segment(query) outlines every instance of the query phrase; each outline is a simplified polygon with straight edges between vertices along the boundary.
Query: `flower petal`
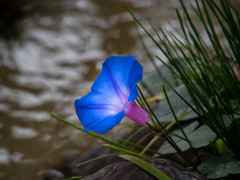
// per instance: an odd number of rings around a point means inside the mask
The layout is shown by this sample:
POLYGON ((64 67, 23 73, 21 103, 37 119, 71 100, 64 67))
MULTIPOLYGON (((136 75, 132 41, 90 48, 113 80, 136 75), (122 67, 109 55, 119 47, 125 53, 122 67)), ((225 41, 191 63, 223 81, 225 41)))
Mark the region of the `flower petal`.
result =
POLYGON ((138 94, 138 90, 136 86, 136 82, 137 83, 142 79, 143 75, 143 68, 141 64, 136 60, 134 60, 132 65, 131 72, 131 76, 129 76, 129 80, 130 92, 128 99, 129 102, 133 101, 137 98, 138 94))
POLYGON ((92 131, 102 134, 107 132, 111 130, 114 127, 120 123, 120 122, 123 118, 125 116, 124 111, 122 111, 117 114, 108 118, 105 118, 98 121, 93 124, 91 128, 92 131))
POLYGON ((103 67, 100 74, 96 80, 91 88, 92 91, 96 91, 101 92, 115 98, 119 96, 119 98, 123 104, 129 99, 129 95, 131 101, 135 99, 138 95, 137 89, 135 85, 135 83, 139 82, 142 78, 143 70, 142 66, 137 62, 136 57, 134 57, 129 55, 125 57, 121 56, 112 56, 108 58, 107 59, 103 64, 103 67))
MULTIPOLYGON (((80 99, 75 100, 75 107, 78 117, 82 124, 85 128, 87 130, 91 129, 93 127, 92 125, 98 122, 102 122, 103 119, 108 119, 116 115, 120 112, 123 111, 123 105, 114 99, 104 94, 97 92, 90 92, 90 93, 80 99)), ((114 126, 120 122, 119 120, 115 122, 113 122, 114 126)))

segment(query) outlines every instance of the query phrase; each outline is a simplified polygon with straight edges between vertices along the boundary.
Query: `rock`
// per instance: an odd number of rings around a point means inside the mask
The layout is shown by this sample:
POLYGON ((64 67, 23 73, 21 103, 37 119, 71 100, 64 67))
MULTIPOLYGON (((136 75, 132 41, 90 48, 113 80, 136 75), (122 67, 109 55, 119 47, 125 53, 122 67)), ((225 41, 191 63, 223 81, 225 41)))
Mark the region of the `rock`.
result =
MULTIPOLYGON (((138 167, 130 162, 123 162, 123 160, 117 156, 105 157, 89 163, 79 166, 75 166, 78 164, 97 157, 115 152, 115 151, 104 146, 98 146, 91 150, 83 156, 75 158, 69 161, 64 161, 58 169, 63 173, 65 177, 84 176, 91 175, 84 179, 88 180, 92 180, 111 179, 115 180, 122 179, 126 180, 130 179, 139 179, 143 180, 148 179, 156 179, 155 177, 138 167)), ((154 166, 170 176, 173 179, 190 180, 197 179, 195 180, 207 179, 199 174, 192 171, 186 170, 185 168, 174 162, 169 160, 158 158, 148 158, 144 160, 149 162, 154 166)), ((144 129, 130 140, 132 142, 140 145, 145 147, 156 135, 156 133, 147 129, 144 129)), ((150 147, 151 149, 156 150, 164 143, 165 139, 162 137, 150 147)), ((168 155, 172 158, 180 162, 186 163, 184 159, 177 153, 168 155)), ((195 157, 194 153, 190 149, 184 153, 191 159, 195 157)), ((122 137, 122 139, 127 139, 130 135, 125 133, 125 137, 122 137)), ((152 156, 155 154, 147 151, 146 155, 152 156)), ((140 151, 143 150, 132 146, 130 148, 140 151)))
POLYGON ((76 157, 67 161, 63 162, 60 167, 55 167, 58 169, 62 172, 63 172, 65 177, 79 176, 83 176, 90 175, 94 173, 104 167, 110 163, 112 163, 117 161, 121 158, 114 157, 116 156, 111 156, 99 159, 80 166, 75 166, 78 164, 92 159, 100 156, 109 154, 114 152, 114 151, 108 148, 103 146, 98 146, 100 147, 96 147, 84 155, 80 157, 76 157))
POLYGON ((39 178, 40 177, 42 180, 62 180, 64 177, 63 173, 57 170, 53 169, 46 169, 48 170, 43 170, 41 171, 37 174, 39 178))
MULTIPOLYGON (((122 162, 118 162, 105 167, 93 174, 85 178, 84 180, 154 180, 158 179, 137 166, 130 162, 124 161, 122 162)), ((175 163, 169 160, 164 159, 160 158, 146 158, 143 160, 145 160, 155 167, 159 169, 170 177, 171 179, 176 180, 206 180, 207 178, 195 172, 191 171, 188 170, 178 164, 175 163)))

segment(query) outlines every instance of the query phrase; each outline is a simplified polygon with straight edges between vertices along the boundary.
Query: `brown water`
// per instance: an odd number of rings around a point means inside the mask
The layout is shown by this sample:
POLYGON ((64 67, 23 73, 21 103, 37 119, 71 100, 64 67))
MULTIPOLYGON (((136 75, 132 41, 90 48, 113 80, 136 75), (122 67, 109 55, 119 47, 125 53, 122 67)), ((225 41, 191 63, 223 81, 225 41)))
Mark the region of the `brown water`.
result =
MULTIPOLYGON (((167 27, 167 18, 173 25, 177 22, 174 8, 179 8, 181 4, 176 0, 165 1, 161 0, 133 0, 129 1, 111 0, 54 0, 41 2, 36 0, 36 6, 28 15, 27 10, 24 17, 16 21, 15 27, 17 27, 13 39, 0 39, 0 179, 16 179, 20 180, 37 179, 36 175, 39 171, 50 168, 70 157, 79 156, 87 151, 96 144, 97 140, 84 135, 80 132, 59 122, 54 119, 50 118, 50 113, 54 113, 65 118, 75 124, 80 125, 75 112, 73 103, 75 99, 87 93, 92 83, 98 74, 102 63, 107 57, 113 55, 130 54, 138 57, 141 62, 146 64, 145 71, 150 65, 143 61, 146 57, 140 44, 132 18, 126 10, 122 7, 121 3, 125 2, 141 21, 148 17, 156 26, 167 27), (40 160, 36 159, 66 142, 64 146, 40 160)), ((156 50, 149 44, 149 49, 156 50)))

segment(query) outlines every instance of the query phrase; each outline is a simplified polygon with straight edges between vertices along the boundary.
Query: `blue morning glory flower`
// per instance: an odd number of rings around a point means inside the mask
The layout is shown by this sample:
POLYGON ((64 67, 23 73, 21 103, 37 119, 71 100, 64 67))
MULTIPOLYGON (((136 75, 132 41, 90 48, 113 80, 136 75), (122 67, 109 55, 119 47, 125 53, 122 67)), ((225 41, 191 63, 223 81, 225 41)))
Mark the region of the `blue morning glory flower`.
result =
POLYGON ((150 119, 146 111, 136 104, 135 100, 138 96, 138 92, 137 88, 135 84, 139 82, 142 78, 143 74, 143 68, 141 64, 137 61, 135 57, 129 55, 127 56, 112 56, 106 59, 102 66, 102 69, 99 75, 93 84, 91 88, 91 92, 85 96, 79 99, 75 99, 75 107, 77 115, 79 119, 84 127, 86 132, 90 130, 102 134, 110 130, 115 126, 118 125, 125 115, 129 118, 134 121, 138 124, 143 126, 150 121, 150 119))

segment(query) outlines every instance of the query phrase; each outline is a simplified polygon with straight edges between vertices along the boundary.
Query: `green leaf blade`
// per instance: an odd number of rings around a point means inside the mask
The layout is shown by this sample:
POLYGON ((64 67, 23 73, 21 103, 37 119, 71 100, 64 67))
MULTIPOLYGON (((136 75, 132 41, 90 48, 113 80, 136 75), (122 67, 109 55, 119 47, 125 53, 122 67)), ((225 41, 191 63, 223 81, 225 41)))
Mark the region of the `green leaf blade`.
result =
POLYGON ((221 178, 228 176, 230 174, 236 174, 240 173, 240 161, 236 161, 232 159, 232 155, 226 154, 227 155, 222 155, 214 157, 212 157, 204 161, 198 166, 198 170, 202 173, 206 173, 208 178, 214 179, 221 178))
POLYGON ((164 173, 155 167, 143 160, 134 156, 128 155, 119 155, 120 157, 129 161, 133 163, 139 167, 143 169, 151 174, 157 178, 163 180, 171 180, 171 178, 170 178, 164 173))

